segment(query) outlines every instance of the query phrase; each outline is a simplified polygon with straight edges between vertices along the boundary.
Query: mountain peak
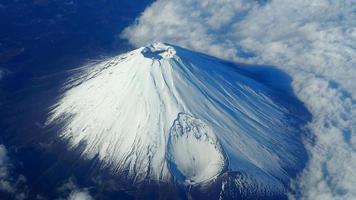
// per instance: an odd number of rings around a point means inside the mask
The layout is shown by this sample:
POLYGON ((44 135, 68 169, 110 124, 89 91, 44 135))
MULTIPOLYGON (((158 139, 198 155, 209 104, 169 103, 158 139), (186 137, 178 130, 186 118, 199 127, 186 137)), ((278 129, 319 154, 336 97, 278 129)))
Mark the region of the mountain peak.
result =
POLYGON ((167 59, 172 58, 176 55, 176 51, 174 47, 165 43, 158 42, 149 45, 143 48, 141 52, 142 54, 143 55, 148 58, 156 59, 160 60, 161 59, 167 59))

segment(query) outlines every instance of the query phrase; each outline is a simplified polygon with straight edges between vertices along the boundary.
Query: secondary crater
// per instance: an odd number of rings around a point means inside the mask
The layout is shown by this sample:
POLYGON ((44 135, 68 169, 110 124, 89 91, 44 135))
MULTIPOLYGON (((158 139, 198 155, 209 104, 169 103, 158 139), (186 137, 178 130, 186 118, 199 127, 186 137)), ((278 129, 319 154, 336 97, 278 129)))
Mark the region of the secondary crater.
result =
POLYGON ((184 113, 180 113, 170 129, 169 138, 167 146, 167 154, 166 158, 168 162, 171 174, 180 182, 189 185, 205 182, 210 180, 220 174, 224 172, 228 164, 225 154, 219 142, 212 129, 202 121, 184 113))

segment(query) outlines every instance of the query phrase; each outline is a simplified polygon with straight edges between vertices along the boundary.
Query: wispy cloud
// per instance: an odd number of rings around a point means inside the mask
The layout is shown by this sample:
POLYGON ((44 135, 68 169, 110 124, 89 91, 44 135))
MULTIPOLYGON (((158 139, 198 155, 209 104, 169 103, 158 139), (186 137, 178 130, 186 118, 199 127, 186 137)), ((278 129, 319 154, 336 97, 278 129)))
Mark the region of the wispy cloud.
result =
POLYGON ((177 1, 169 0, 158 0, 145 10, 136 23, 124 30, 122 36, 128 39, 133 45, 140 46, 156 41, 161 41, 176 44, 207 53, 223 58, 242 62, 272 64, 284 69, 294 78, 293 85, 296 94, 306 105, 313 114, 313 119, 309 127, 315 136, 313 142, 306 140, 306 146, 309 152, 310 160, 307 166, 295 182, 295 186, 301 193, 294 196, 304 199, 352 199, 356 197, 356 171, 351 167, 356 165, 356 87, 354 86, 356 78, 356 2, 352 0, 344 1, 322 0, 272 0, 267 2, 238 0, 234 1, 196 0, 177 1))
POLYGON ((6 74, 6 71, 4 69, 0 68, 0 79, 1 81, 6 74))

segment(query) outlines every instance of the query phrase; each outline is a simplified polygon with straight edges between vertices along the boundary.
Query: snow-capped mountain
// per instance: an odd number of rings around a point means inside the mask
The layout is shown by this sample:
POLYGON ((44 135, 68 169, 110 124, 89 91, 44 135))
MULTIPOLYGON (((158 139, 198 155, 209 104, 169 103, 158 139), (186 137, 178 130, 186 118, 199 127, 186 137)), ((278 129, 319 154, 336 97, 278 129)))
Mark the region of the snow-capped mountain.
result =
POLYGON ((60 136, 68 141, 71 147, 83 146, 83 156, 89 159, 98 158, 104 166, 109 166, 114 172, 126 172, 135 182, 147 179, 168 182, 173 180, 185 185, 204 184, 216 179, 219 175, 234 172, 242 173, 246 178, 235 179, 236 188, 246 188, 256 186, 265 190, 285 191, 291 177, 304 166, 306 156, 301 139, 303 131, 302 125, 307 115, 293 97, 282 93, 274 88, 264 84, 254 77, 252 72, 212 57, 168 44, 155 43, 84 68, 67 82, 63 94, 51 110, 47 124, 61 124, 60 136))

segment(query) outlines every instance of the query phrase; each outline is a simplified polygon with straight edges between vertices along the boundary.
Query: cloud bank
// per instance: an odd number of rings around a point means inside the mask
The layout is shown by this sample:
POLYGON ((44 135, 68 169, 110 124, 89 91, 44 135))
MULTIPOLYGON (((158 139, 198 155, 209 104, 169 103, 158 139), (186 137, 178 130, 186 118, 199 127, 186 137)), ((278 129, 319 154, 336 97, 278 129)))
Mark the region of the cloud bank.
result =
POLYGON ((306 105, 313 115, 313 119, 309 126, 315 138, 306 138, 305 143, 309 153, 310 160, 306 168, 294 182, 294 186, 298 192, 290 197, 301 199, 356 199, 356 172, 353 168, 356 164, 356 88, 355 84, 356 78, 356 0, 341 1, 325 0, 273 0, 269 1, 221 0, 184 0, 180 1, 166 0, 158 0, 146 9, 134 24, 124 30, 122 36, 130 41, 134 46, 141 46, 157 41, 172 43, 234 61, 261 64, 269 64, 274 65, 288 72, 293 78, 293 87, 296 94, 306 105))

